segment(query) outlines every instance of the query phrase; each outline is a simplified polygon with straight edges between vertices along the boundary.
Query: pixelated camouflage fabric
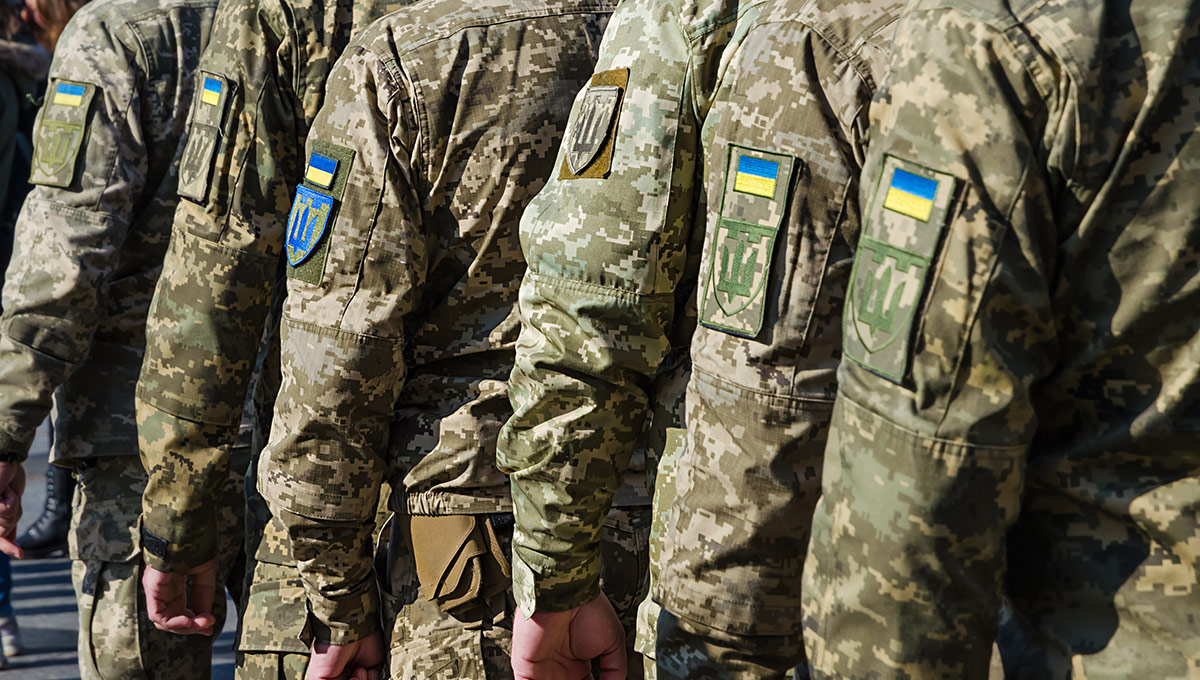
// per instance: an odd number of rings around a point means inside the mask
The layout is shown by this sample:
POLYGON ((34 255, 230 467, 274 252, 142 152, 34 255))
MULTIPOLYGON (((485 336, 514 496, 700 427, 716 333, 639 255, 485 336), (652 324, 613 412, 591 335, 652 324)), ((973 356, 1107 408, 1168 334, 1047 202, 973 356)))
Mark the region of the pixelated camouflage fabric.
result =
POLYGON ((126 454, 136 450, 132 389, 144 347, 144 324, 154 285, 159 275, 175 203, 176 174, 172 162, 191 97, 191 78, 212 24, 215 2, 208 0, 153 2, 142 0, 107 0, 84 7, 64 31, 49 75, 52 79, 86 83, 92 94, 76 107, 53 91, 47 94, 35 133, 39 158, 77 144, 79 149, 66 186, 36 185, 26 200, 16 226, 15 251, 6 275, 0 335, 0 450, 26 454, 35 429, 49 413, 52 393, 58 388, 58 455, 72 460, 126 454), (79 139, 63 138, 70 132, 45 121, 62 109, 76 109, 79 139))
POLYGON ((611 6, 604 2, 572 0, 552 3, 430 2, 391 14, 356 39, 331 74, 327 100, 309 135, 331 154, 343 148, 345 182, 325 232, 328 248, 319 285, 290 276, 283 325, 282 360, 284 377, 258 488, 288 527, 316 621, 313 634, 337 641, 357 639, 377 625, 366 520, 375 508, 375 495, 385 475, 393 482, 393 507, 423 514, 494 512, 507 506, 507 483, 494 464, 495 436, 510 411, 505 387, 518 327, 513 305, 524 265, 515 231, 521 212, 549 175, 571 98, 589 75, 611 6))
POLYGON ((257 382, 257 428, 266 429, 279 380, 277 330, 285 219, 293 191, 304 169, 304 140, 324 98, 324 86, 334 62, 353 35, 372 21, 406 2, 334 0, 236 0, 220 4, 212 42, 199 67, 221 84, 222 92, 213 105, 200 101, 187 110, 189 125, 180 153, 189 198, 179 202, 163 273, 146 326, 147 352, 138 388, 140 444, 155 483, 144 505, 146 526, 171 544, 168 556, 149 558, 155 568, 181 571, 210 559, 215 538, 209 519, 225 460, 225 448, 235 440, 257 359, 262 363, 257 382), (206 141, 213 145, 207 158, 194 152, 193 145, 206 141), (266 358, 258 355, 261 341, 266 343, 266 358))
MULTIPOLYGON (((899 25, 891 67, 871 112, 871 140, 859 200, 895 205, 912 228, 945 230, 915 309, 905 373, 889 379, 871 370, 870 362, 844 361, 805 581, 806 642, 817 677, 931 678, 984 676, 1004 587, 1013 608, 998 639, 1007 677, 1182 678, 1195 675, 1200 643, 1195 617, 1200 591, 1196 559, 1200 458, 1196 445, 1200 283, 1192 256, 1200 246, 1200 198, 1194 188, 1200 177, 1200 3, 1188 0, 1149 3, 951 2, 911 4, 899 25), (951 176, 957 187, 942 227, 889 198, 881 170, 889 158, 951 176)), ((875 283, 847 293, 853 302, 905 266, 898 257, 859 245, 857 266, 875 283)), ((884 321, 910 310, 887 303, 873 307, 884 321)), ((887 301, 903 279, 893 275, 887 301)))

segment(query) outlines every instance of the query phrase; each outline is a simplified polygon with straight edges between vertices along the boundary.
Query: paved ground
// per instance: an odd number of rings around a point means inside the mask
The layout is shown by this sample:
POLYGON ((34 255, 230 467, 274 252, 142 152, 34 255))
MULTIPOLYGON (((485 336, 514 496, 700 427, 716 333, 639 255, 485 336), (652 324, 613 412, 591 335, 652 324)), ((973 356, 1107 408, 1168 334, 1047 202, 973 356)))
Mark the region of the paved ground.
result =
MULTIPOLYGON (((14 603, 26 650, 24 655, 10 659, 8 669, 0 672, 0 680, 75 680, 79 678, 76 655, 77 613, 70 576, 70 560, 57 560, 13 561, 14 603)), ((24 501, 25 514, 22 521, 22 529, 39 514, 44 500, 48 437, 44 427, 39 433, 26 467, 28 480, 24 501)), ((215 644, 213 680, 232 680, 234 658, 231 650, 234 624, 232 604, 224 632, 215 644)), ((161 677, 170 678, 172 674, 166 673, 161 677)))

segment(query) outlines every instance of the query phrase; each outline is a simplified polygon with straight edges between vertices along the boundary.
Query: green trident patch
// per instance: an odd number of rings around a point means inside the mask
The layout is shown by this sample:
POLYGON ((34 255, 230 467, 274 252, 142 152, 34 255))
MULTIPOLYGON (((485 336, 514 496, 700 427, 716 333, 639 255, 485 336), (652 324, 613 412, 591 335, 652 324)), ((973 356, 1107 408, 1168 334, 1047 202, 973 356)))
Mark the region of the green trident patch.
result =
POLYGON ((715 300, 725 314, 732 316, 750 304, 766 281, 765 273, 773 252, 775 230, 729 219, 722 219, 718 228, 720 261, 715 273, 715 289, 720 295, 715 296, 715 300))
POLYGON ((708 327, 745 337, 755 337, 762 328, 775 243, 786 210, 795 159, 791 156, 730 144, 720 213, 705 245, 708 275, 701 304, 701 323, 708 327))
POLYGON ((900 330, 908 328, 917 297, 923 288, 925 275, 930 263, 926 259, 865 236, 860 238, 859 249, 860 257, 869 257, 871 266, 855 272, 854 298, 847 303, 853 311, 852 318, 857 339, 868 352, 877 353, 885 349, 897 340, 900 330))
POLYGON ((953 176, 889 156, 875 190, 858 248, 846 298, 844 348, 846 355, 856 362, 897 383, 903 380, 909 362, 909 349, 914 321, 941 238, 956 183, 953 176))
POLYGON ((47 176, 56 176, 63 172, 74 159, 83 135, 83 125, 53 120, 42 120, 39 142, 35 159, 38 166, 38 171, 47 176))
POLYGON ((74 178, 78 156, 85 137, 90 105, 97 88, 90 83, 52 79, 36 130, 34 156, 30 176, 30 183, 60 187, 69 187, 74 178))

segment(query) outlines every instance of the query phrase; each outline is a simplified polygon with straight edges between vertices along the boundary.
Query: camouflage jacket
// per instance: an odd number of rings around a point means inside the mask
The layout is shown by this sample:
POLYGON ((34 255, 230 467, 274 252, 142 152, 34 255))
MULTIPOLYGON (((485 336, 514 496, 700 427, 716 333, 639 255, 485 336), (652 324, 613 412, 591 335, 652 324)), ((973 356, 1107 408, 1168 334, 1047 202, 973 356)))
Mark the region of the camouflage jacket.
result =
POLYGON ((137 391, 139 442, 150 479, 144 499, 144 528, 159 539, 146 562, 162 570, 183 571, 211 559, 216 550, 215 514, 228 463, 227 448, 235 440, 264 331, 272 343, 258 380, 258 420, 265 429, 279 379, 277 339, 273 341, 278 310, 271 312, 283 268, 283 225, 294 187, 304 168, 303 149, 308 130, 320 107, 329 71, 355 32, 408 0, 232 0, 222 3, 216 19, 213 42, 202 57, 197 87, 207 89, 190 113, 180 166, 180 200, 171 242, 146 329, 147 353, 137 391))
POLYGON ((810 655, 818 677, 937 678, 985 677, 1003 587, 1013 612, 999 639, 1008 678, 1194 677, 1200 652, 1200 575, 1196 557, 1200 500, 1200 315, 1200 284, 1195 259, 1200 240, 1200 1, 1084 3, 1065 0, 921 0, 910 6, 900 24, 890 69, 871 112, 871 145, 859 193, 866 212, 845 312, 845 356, 805 581, 805 612, 811 618, 810 655))
POLYGON ((287 225, 288 291, 282 327, 283 384, 277 400, 271 440, 263 454, 259 489, 288 528, 314 616, 313 636, 343 643, 365 636, 379 625, 369 534, 380 482, 389 475, 396 509, 425 514, 496 512, 506 506, 507 481, 494 465, 495 435, 510 414, 505 385, 519 328, 513 306, 524 267, 516 232, 521 211, 549 177, 571 99, 589 76, 612 5, 601 0, 429 0, 389 15, 355 39, 330 76, 327 101, 313 127, 308 165, 287 225))
POLYGON ((144 325, 154 286, 160 272, 176 201, 175 153, 193 93, 194 73, 211 28, 216 0, 97 0, 79 11, 64 31, 50 71, 51 80, 35 130, 34 186, 18 217, 15 251, 4 288, 0 343, 0 450, 26 454, 36 428, 49 412, 53 392, 57 418, 56 456, 77 459, 137 453, 133 393, 145 346, 144 325))
MULTIPOLYGON (((625 2, 614 15, 596 72, 628 74, 628 89, 615 112, 615 138, 603 142, 612 150, 579 173, 565 171, 534 200, 520 231, 530 267, 520 294, 524 326, 511 386, 517 414, 502 433, 500 458, 511 474, 518 520, 513 585, 522 611, 567 609, 585 602, 598 593, 598 532, 614 480, 629 452, 639 414, 658 397, 645 389, 680 334, 679 298, 691 267, 700 262, 697 302, 700 326, 682 337, 691 346, 693 373, 688 388, 686 456, 703 459, 714 484, 723 484, 721 459, 746 450, 770 449, 798 464, 796 476, 762 476, 752 497, 731 499, 729 510, 745 521, 774 512, 809 512, 815 499, 814 481, 832 402, 840 341, 837 323, 851 252, 842 233, 857 229, 858 213, 850 197, 863 154, 867 107, 885 56, 897 2, 770 1, 745 3, 645 0, 625 2)), ((679 591, 660 585, 657 598, 687 613, 687 601, 718 596, 734 621, 749 626, 764 613, 753 608, 759 583, 695 584, 678 578, 679 591)), ((585 118, 598 94, 582 92, 562 151, 564 167, 588 144, 585 118)), ((670 555, 663 554, 664 584, 672 580, 670 555)), ((792 536, 796 554, 803 554, 805 536, 792 536)), ((752 555, 728 556, 731 561, 755 559, 752 555)))

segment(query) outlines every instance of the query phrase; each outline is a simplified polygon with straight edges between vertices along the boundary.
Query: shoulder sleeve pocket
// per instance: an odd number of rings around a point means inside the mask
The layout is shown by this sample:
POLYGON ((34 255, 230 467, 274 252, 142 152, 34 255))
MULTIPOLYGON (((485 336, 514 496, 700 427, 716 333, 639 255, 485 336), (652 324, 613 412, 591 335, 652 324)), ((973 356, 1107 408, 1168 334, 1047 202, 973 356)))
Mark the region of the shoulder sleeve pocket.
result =
POLYGON ((232 94, 233 83, 222 75, 199 70, 197 77, 196 95, 193 102, 192 119, 188 129, 186 145, 180 161, 178 194, 201 205, 207 202, 217 150, 223 137, 222 131, 227 114, 229 100, 232 94))
POLYGON ((86 136, 89 109, 97 89, 94 84, 58 79, 53 79, 47 91, 46 100, 40 115, 36 137, 34 157, 30 177, 31 184, 68 188, 74 179, 79 151, 86 136))
POLYGON ((897 384, 902 384, 910 367, 912 332, 931 277, 940 268, 938 253, 943 244, 945 228, 959 208, 964 187, 956 177, 889 155, 874 190, 854 262, 844 315, 844 351, 848 358, 897 384))

